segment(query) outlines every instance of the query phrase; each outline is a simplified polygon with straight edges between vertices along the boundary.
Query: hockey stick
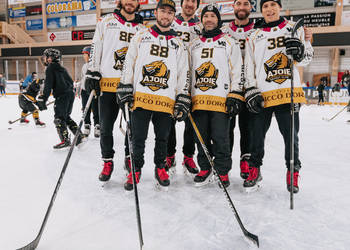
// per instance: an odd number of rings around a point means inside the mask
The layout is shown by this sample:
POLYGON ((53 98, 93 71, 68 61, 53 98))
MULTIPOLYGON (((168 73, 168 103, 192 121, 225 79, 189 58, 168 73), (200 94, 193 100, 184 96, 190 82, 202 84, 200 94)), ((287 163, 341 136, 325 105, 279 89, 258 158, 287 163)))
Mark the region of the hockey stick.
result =
POLYGON ((128 104, 127 102, 124 109, 125 117, 127 125, 126 129, 127 129, 128 142, 130 158, 132 173, 133 185, 135 200, 136 213, 138 229, 140 248, 142 250, 144 244, 143 239, 141 221, 140 211, 138 193, 137 189, 136 176, 135 172, 136 172, 134 163, 133 158, 133 149, 131 129, 131 123, 130 121, 128 104))
POLYGON ((48 219, 52 208, 56 197, 60 187, 66 170, 75 145, 79 137, 81 128, 93 98, 95 91, 93 90, 90 94, 88 101, 84 110, 82 118, 79 124, 78 130, 77 131, 74 137, 72 145, 70 147, 68 154, 66 158, 62 169, 58 180, 54 191, 53 193, 48 207, 43 221, 40 228, 39 232, 34 240, 27 245, 23 247, 18 249, 19 250, 35 250, 38 245, 42 235, 48 219))
POLYGON ((331 118, 327 118, 323 117, 322 119, 329 122, 330 121, 332 120, 345 110, 348 106, 348 105, 344 107, 332 117, 331 118))
POLYGON ((218 175, 215 169, 213 160, 210 155, 210 154, 198 129, 196 124, 193 119, 190 113, 189 112, 188 117, 193 127, 197 137, 210 164, 213 170, 214 175, 218 178, 222 187, 222 189, 229 204, 238 222, 241 229, 245 236, 259 247, 259 241, 258 236, 253 234, 246 230, 240 218, 236 209, 228 192, 222 181, 218 175))
MULTIPOLYGON (((34 110, 33 112, 28 113, 24 116, 17 119, 13 121, 8 121, 9 124, 12 124, 18 121, 22 118, 24 118, 32 114, 33 114, 34 110)), ((55 102, 53 101, 49 102, 46 106, 48 106, 52 104, 53 103, 55 102)))
MULTIPOLYGON (((294 194, 293 190, 294 174, 294 140, 295 132, 294 134, 295 123, 294 118, 295 120, 294 99, 294 72, 293 74, 294 68, 294 60, 292 56, 290 56, 291 68, 291 116, 290 125, 291 129, 290 134, 290 161, 289 168, 291 177, 290 178, 290 209, 293 210, 294 208, 294 194)), ((304 18, 300 18, 295 24, 291 32, 291 37, 294 38, 296 33, 299 28, 303 26, 304 22, 304 18)))

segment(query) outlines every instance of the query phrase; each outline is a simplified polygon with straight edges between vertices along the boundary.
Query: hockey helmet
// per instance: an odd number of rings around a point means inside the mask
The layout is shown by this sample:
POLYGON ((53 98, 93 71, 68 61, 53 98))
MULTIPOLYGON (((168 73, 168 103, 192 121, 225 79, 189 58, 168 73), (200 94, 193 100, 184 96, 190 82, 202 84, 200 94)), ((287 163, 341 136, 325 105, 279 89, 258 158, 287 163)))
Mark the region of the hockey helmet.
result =
POLYGON ((83 54, 87 54, 90 55, 91 50, 91 46, 87 46, 83 48, 82 52, 83 54))
POLYGON ((43 52, 43 56, 45 56, 47 58, 51 57, 53 62, 59 62, 61 59, 61 52, 59 50, 52 48, 48 48, 43 52))

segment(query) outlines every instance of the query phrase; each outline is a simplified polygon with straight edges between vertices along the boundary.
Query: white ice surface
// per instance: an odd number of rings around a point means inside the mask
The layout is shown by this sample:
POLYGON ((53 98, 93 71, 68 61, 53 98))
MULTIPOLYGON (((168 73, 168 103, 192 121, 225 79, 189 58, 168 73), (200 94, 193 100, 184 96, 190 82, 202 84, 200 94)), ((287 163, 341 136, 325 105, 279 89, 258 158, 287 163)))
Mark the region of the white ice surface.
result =
MULTIPOLYGON (((243 192, 242 180, 239 176, 239 148, 235 147, 233 155, 233 168, 230 174, 231 185, 228 189, 235 206, 247 230, 259 236, 260 249, 331 249, 341 250, 350 249, 350 190, 348 184, 350 177, 350 126, 345 121, 350 119, 350 114, 345 111, 329 123, 321 118, 333 116, 341 107, 304 106, 301 111, 300 145, 302 166, 300 173, 300 192, 295 195, 295 210, 289 210, 289 194, 286 190, 283 141, 274 118, 267 136, 264 163, 262 167, 263 187, 256 193, 247 194, 243 192)), ((115 127, 115 169, 108 187, 102 188, 97 178, 101 170, 99 140, 91 137, 84 148, 74 150, 38 249, 57 250, 103 250, 116 249, 120 250, 139 249, 133 192, 125 192, 123 186, 125 179, 123 167, 124 153, 123 140, 117 120, 115 127)), ((9 126, 8 121, 19 117, 20 111, 16 96, 0 97, 0 250, 11 250, 24 246, 35 238, 43 219, 68 151, 54 152, 52 146, 59 142, 53 122, 53 107, 49 106, 48 110, 40 113, 41 120, 47 123, 47 128, 36 128, 31 116, 28 126, 21 126, 17 123, 9 126)), ((214 184, 201 188, 195 188, 182 172, 182 134, 184 124, 180 123, 177 130, 177 176, 171 183, 168 193, 155 190, 153 155, 154 139, 153 127, 151 125, 146 146, 146 163, 143 169, 142 178, 138 185, 145 250, 201 250, 258 249, 245 239, 222 191, 214 184)), ((81 120, 80 100, 76 99, 72 116, 77 121, 81 120)), ((239 133, 236 127, 236 146, 239 140, 239 133)))

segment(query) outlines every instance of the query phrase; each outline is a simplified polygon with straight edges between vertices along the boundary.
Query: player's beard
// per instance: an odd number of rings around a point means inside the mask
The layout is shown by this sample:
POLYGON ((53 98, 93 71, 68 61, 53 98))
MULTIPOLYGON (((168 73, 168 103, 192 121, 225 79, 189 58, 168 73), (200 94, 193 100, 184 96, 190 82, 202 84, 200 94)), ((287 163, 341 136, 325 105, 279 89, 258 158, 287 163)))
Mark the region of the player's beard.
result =
POLYGON ((250 13, 249 11, 241 10, 237 13, 235 13, 236 18, 240 20, 244 20, 248 18, 250 14, 250 13), (244 12, 244 15, 241 15, 242 12, 244 12))
POLYGON ((138 7, 139 6, 134 7, 132 4, 125 5, 121 3, 121 9, 125 11, 126 13, 130 15, 135 13, 137 11, 138 7))
POLYGON ((165 21, 157 20, 157 24, 161 27, 163 28, 167 28, 171 26, 171 22, 169 21, 165 21))

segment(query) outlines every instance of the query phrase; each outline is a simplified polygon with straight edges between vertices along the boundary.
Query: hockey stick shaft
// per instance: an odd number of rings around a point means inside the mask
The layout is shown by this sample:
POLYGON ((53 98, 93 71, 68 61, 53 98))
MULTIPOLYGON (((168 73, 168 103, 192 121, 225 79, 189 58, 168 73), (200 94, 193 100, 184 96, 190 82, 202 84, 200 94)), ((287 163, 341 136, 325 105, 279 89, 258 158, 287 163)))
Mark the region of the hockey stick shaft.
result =
POLYGON ((344 107, 339 111, 332 117, 328 119, 326 117, 325 120, 330 121, 332 120, 345 110, 348 106, 348 105, 344 107))
MULTIPOLYGON (((24 118, 34 113, 34 111, 29 113, 28 113, 24 116, 17 119, 13 121, 8 121, 9 124, 12 124, 18 121, 22 118, 24 118)), ((46 106, 48 106, 52 104, 53 103, 55 102, 53 101, 49 102, 46 106)))
MULTIPOLYGON (((295 130, 294 132, 295 127, 295 123, 294 96, 294 60, 292 55, 290 59, 291 63, 291 107, 290 130, 290 161, 289 168, 291 177, 290 178, 290 209, 293 210, 294 208, 294 194, 293 190, 294 176, 294 160, 295 162, 294 152, 295 130)), ((295 24, 293 28, 291 33, 291 37, 293 38, 297 32, 298 29, 303 26, 304 21, 301 17, 295 24)))
POLYGON ((128 103, 126 103, 124 109, 125 117, 127 125, 127 129, 126 133, 128 137, 128 144, 130 157, 130 161, 131 165, 133 182, 133 187, 135 199, 136 216, 137 220, 138 230, 140 249, 142 250, 144 244, 143 239, 142 229, 141 220, 140 210, 138 194, 136 179, 136 172, 133 157, 134 157, 133 150, 132 136, 131 129, 131 125, 129 113, 128 103))
POLYGON ((246 237, 252 241, 259 247, 259 241, 258 236, 253 234, 246 230, 235 207, 229 194, 225 186, 220 178, 217 173, 215 169, 214 163, 212 158, 210 155, 209 151, 206 146, 202 137, 194 120, 192 116, 189 112, 188 116, 198 139, 209 162, 212 168, 213 172, 220 182, 221 183, 222 189, 229 204, 242 231, 246 237))
POLYGON ((39 232, 37 236, 32 242, 27 245, 23 247, 18 249, 19 250, 35 250, 38 245, 42 235, 48 219, 55 200, 63 179, 66 170, 70 159, 74 149, 74 147, 80 134, 80 131, 84 121, 86 115, 91 104, 95 91, 93 90, 90 94, 88 101, 84 110, 82 118, 80 121, 77 132, 76 131, 72 145, 71 145, 63 166, 59 177, 55 188, 53 193, 48 207, 43 221, 40 228, 39 232))

